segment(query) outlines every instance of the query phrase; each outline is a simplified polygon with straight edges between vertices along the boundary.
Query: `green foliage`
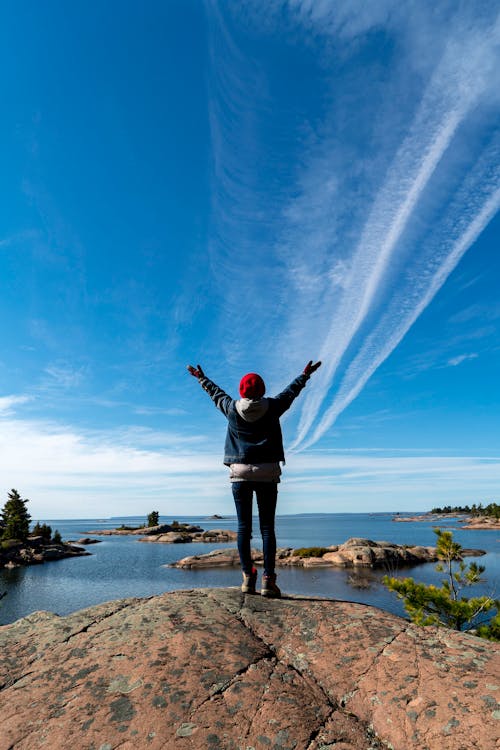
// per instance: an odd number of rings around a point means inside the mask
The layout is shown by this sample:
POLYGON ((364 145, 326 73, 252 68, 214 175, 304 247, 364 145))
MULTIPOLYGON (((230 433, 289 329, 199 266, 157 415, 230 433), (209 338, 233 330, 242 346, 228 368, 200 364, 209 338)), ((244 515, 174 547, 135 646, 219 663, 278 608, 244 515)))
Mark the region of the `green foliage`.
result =
POLYGON ((495 634, 500 628, 498 613, 488 625, 477 619, 494 609, 499 609, 500 602, 488 596, 470 598, 460 595, 462 590, 481 581, 481 576, 485 568, 473 562, 466 566, 461 557, 462 548, 460 544, 453 541, 452 532, 433 529, 437 536, 436 550, 439 561, 435 569, 446 574, 441 586, 429 585, 417 582, 412 578, 401 579, 385 576, 382 580, 389 590, 393 591, 403 600, 405 609, 412 621, 419 625, 429 625, 444 626, 459 630, 469 630, 477 627, 478 636, 487 630, 491 634, 482 636, 496 639, 495 634))
POLYGON ((319 547, 310 547, 306 548, 301 548, 294 550, 293 555, 303 558, 314 557, 323 557, 324 554, 331 551, 329 548, 319 547))
POLYGON ((148 514, 147 521, 147 526, 150 527, 154 527, 159 525, 159 512, 157 511, 152 511, 148 514))
POLYGON ((476 634, 481 637, 494 641, 500 641, 500 611, 497 611, 493 618, 486 624, 480 625, 477 629, 476 634))
POLYGON ((8 499, 3 508, 1 513, 2 525, 3 530, 2 535, 2 539, 18 539, 22 541, 26 540, 29 534, 29 528, 31 519, 26 506, 29 501, 21 498, 17 490, 13 489, 8 493, 8 499))
POLYGON ((54 544, 62 544, 62 538, 60 532, 56 529, 53 535, 53 536, 52 540, 54 544))
POLYGON ((21 545, 21 541, 18 539, 5 539, 0 544, 0 549, 5 552, 9 552, 9 551, 17 549, 21 545))
POLYGON ((52 530, 50 526, 44 523, 42 525, 38 521, 31 532, 31 536, 41 536, 46 543, 50 542, 52 535, 52 530))
POLYGON ((438 514, 469 514, 473 516, 481 516, 500 519, 500 505, 494 502, 490 502, 488 505, 484 506, 481 503, 477 504, 461 506, 454 506, 448 505, 441 508, 440 507, 432 509, 431 513, 438 514))
POLYGON ((117 530, 126 531, 136 531, 140 529, 144 528, 144 525, 138 526, 131 526, 123 524, 121 526, 117 527, 117 530))

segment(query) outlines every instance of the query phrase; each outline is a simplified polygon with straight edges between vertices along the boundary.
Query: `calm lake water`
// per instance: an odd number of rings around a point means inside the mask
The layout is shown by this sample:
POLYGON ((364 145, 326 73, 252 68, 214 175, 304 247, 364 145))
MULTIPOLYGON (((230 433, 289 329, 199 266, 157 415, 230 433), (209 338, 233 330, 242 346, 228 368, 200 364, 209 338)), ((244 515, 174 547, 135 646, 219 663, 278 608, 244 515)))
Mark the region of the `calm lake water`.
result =
MULTIPOLYGON (((42 565, 0 571, 0 592, 7 591, 7 596, 0 601, 0 624, 6 624, 37 610, 47 610, 62 615, 102 602, 121 598, 150 596, 172 590, 240 585, 241 575, 237 568, 206 570, 177 570, 167 565, 191 554, 201 554, 223 547, 234 547, 235 543, 226 545, 204 544, 141 544, 135 536, 100 537, 101 543, 87 547, 92 556, 46 563, 42 565)), ((399 523, 393 521, 393 514, 308 514, 277 517, 278 547, 325 546, 341 543, 352 537, 363 537, 378 541, 384 540, 402 544, 435 545, 434 521, 399 523)), ((367 571, 365 575, 369 588, 355 588, 349 581, 352 571, 332 568, 314 569, 278 569, 279 583, 284 593, 317 596, 370 604, 400 615, 404 614, 401 604, 379 581, 387 571, 367 571)), ((485 549, 488 553, 480 558, 471 558, 486 566, 486 582, 468 591, 476 593, 499 593, 500 563, 500 539, 497 531, 463 531, 456 519, 443 519, 439 526, 454 530, 454 539, 465 547, 485 549)), ((123 524, 138 525, 144 521, 143 516, 136 518, 65 520, 47 520, 53 530, 58 529, 64 540, 77 540, 91 530, 113 528, 123 524)), ((224 528, 236 530, 236 518, 229 516, 221 520, 209 520, 200 516, 177 516, 178 521, 198 524, 204 528, 224 528)), ((435 571, 434 563, 396 571, 425 582, 438 582, 442 576, 435 571)), ((254 519, 254 547, 261 547, 257 519, 254 519)), ((171 522, 173 518, 161 516, 160 522, 171 522)))

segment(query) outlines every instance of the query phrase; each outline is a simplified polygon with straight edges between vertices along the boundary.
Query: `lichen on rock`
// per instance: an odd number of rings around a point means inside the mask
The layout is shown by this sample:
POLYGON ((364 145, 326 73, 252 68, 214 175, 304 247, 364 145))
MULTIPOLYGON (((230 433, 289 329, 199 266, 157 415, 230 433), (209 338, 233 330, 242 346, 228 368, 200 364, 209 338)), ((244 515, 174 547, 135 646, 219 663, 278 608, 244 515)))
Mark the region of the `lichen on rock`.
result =
POLYGON ((0 629, 0 750, 32 750, 68 747, 91 750, 104 746, 159 749, 200 748, 310 750, 330 747, 354 750, 392 747, 396 750, 494 750, 498 732, 498 675, 500 671, 500 646, 465 634, 433 628, 419 628, 398 617, 365 605, 301 597, 272 600, 242 594, 238 589, 209 589, 170 593, 146 599, 129 599, 89 608, 63 618, 47 613, 36 613, 0 629))

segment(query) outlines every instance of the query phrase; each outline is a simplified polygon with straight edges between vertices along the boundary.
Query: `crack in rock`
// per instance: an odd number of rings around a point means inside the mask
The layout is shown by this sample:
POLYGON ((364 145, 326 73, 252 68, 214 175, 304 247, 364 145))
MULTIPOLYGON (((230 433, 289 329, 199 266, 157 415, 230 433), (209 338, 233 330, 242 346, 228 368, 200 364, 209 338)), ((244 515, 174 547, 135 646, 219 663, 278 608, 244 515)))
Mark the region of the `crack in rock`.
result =
POLYGON ((313 744, 321 732, 325 729, 326 725, 331 718, 334 714, 336 709, 332 706, 329 713, 319 727, 311 732, 310 736, 308 740, 308 743, 305 750, 313 750, 313 744))
POLYGON ((154 597, 148 597, 143 599, 139 599, 127 600, 119 605, 117 608, 110 612, 106 612, 92 620, 89 623, 78 630, 71 633, 64 639, 59 642, 62 644, 66 644, 71 640, 79 635, 86 633, 93 627, 101 623, 127 608, 134 606, 143 601, 147 601, 154 597))
POLYGON ((402 628, 399 632, 392 636, 379 650, 374 656, 369 666, 358 675, 357 680, 357 687, 340 698, 340 707, 344 708, 347 704, 358 692, 364 679, 373 669, 383 654, 400 636, 408 632, 408 626, 402 628))
MULTIPOLYGON (((236 616, 252 634, 257 639, 273 652, 276 655, 277 663, 285 667, 294 671, 303 681, 305 677, 310 678, 313 683, 320 691, 324 698, 326 705, 331 708, 328 715, 317 729, 312 730, 308 742, 307 747, 312 746, 316 738, 325 727, 328 721, 336 711, 345 716, 353 719, 359 723, 365 733, 368 733, 369 728, 367 724, 354 714, 344 710, 344 706, 332 699, 321 682, 317 678, 310 668, 303 672, 293 663, 287 659, 280 659, 276 653, 274 647, 257 634, 251 624, 245 617, 243 609, 241 607, 236 616)), ((406 625, 388 641, 384 645, 375 656, 369 667, 361 674, 359 679, 362 679, 373 667, 376 662, 384 652, 399 637, 406 632, 408 626, 406 625)), ((373 732, 373 739, 377 744, 374 746, 381 748, 386 747, 384 741, 373 732)), ((262 702, 265 692, 264 690, 259 705, 259 709, 262 702)), ((257 715, 258 708, 254 715, 257 715)))
POLYGON ((243 676, 253 667, 263 661, 268 660, 276 660, 274 655, 270 650, 269 652, 256 658, 239 670, 229 679, 212 691, 210 695, 193 708, 190 717, 192 718, 195 712, 199 711, 207 703, 222 696, 231 686, 235 684, 238 679, 243 676))
POLYGON ((25 673, 19 677, 13 680, 8 680, 0 686, 0 693, 5 689, 12 689, 10 688, 16 689, 16 686, 29 676, 35 674, 35 670, 33 670, 25 673))
POLYGON ((248 724, 248 727, 243 738, 246 739, 249 735, 252 728, 253 722, 256 716, 258 716, 260 709, 263 704, 265 695, 269 692, 269 687, 272 679, 276 671, 276 667, 278 666, 278 662, 275 658, 273 661, 273 667, 271 672, 269 676, 268 683, 264 685, 258 702, 252 717, 248 724))

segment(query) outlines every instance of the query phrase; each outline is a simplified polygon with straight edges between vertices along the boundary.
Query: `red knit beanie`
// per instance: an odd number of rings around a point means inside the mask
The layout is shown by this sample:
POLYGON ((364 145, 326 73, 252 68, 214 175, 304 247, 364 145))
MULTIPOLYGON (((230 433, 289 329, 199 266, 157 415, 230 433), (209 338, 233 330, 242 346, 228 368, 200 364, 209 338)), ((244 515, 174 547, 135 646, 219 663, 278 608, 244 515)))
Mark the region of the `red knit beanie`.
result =
POLYGON ((262 378, 257 373, 248 373, 241 379, 239 388, 240 394, 242 398, 255 399, 261 398, 265 392, 265 384, 262 378))

